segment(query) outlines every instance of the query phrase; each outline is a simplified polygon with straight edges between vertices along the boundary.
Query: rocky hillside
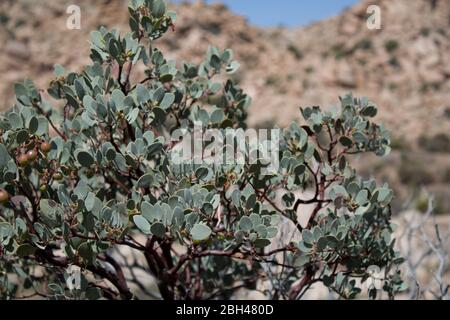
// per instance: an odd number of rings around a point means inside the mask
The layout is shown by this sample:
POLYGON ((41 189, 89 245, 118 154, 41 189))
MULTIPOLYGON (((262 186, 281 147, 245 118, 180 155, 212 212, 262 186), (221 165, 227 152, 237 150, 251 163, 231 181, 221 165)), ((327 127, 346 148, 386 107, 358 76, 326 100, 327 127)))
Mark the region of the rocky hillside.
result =
MULTIPOLYGON (((179 16, 176 31, 167 35, 160 43, 167 55, 180 60, 200 60, 209 43, 222 48, 231 46, 242 63, 241 71, 235 77, 254 98, 249 121, 255 126, 285 125, 299 117, 298 107, 309 105, 329 106, 336 103, 338 96, 351 90, 355 95, 365 95, 377 102, 381 110, 379 116, 393 132, 395 152, 385 163, 369 163, 368 175, 376 171, 397 184, 401 195, 407 196, 405 185, 415 186, 426 185, 442 199, 442 207, 450 211, 449 195, 450 171, 450 62, 450 0, 365 0, 337 16, 300 29, 262 29, 248 24, 244 18, 237 16, 221 4, 205 5, 200 1, 190 4, 173 5, 179 16), (370 3, 380 5, 382 14, 382 29, 371 31, 366 28, 366 9, 370 3)), ((67 17, 65 10, 72 0, 2 0, 0 4, 0 78, 0 108, 4 109, 12 103, 12 84, 26 77, 34 78, 43 89, 52 77, 53 64, 60 64, 68 69, 77 70, 88 62, 89 32, 100 25, 127 30, 127 0, 103 0, 81 1, 82 30, 67 30, 65 26, 67 17)))

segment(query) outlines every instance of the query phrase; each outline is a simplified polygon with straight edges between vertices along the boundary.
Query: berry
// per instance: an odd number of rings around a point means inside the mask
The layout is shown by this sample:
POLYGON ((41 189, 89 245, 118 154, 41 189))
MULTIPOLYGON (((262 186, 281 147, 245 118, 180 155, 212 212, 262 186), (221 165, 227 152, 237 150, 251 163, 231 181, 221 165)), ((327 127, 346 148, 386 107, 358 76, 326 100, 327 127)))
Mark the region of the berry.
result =
POLYGON ((63 175, 60 173, 58 172, 53 175, 53 179, 56 181, 59 181, 63 179, 63 175))
POLYGON ((27 152, 27 157, 28 161, 33 161, 37 159, 38 155, 37 151, 33 150, 31 150, 27 152))
POLYGON ((28 163, 28 156, 24 154, 23 154, 21 155, 20 155, 18 159, 18 163, 21 167, 25 167, 28 163))
POLYGON ((46 153, 50 152, 52 148, 51 144, 47 142, 43 142, 40 147, 41 151, 45 153, 46 153))
POLYGON ((8 202, 10 197, 9 196, 8 192, 6 190, 0 189, 0 203, 6 203, 8 202))

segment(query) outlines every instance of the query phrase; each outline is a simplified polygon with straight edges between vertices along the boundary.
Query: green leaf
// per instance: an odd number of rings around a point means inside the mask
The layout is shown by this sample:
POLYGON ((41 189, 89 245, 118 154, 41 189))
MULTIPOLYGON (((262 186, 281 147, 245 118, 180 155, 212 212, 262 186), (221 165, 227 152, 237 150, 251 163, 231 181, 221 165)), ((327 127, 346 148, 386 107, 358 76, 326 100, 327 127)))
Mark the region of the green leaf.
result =
POLYGON ((317 245, 317 249, 320 251, 324 251, 322 250, 326 249, 328 242, 326 238, 327 237, 322 237, 318 240, 317 245))
POLYGON ((310 244, 314 243, 315 239, 313 234, 310 230, 304 229, 302 233, 302 238, 305 243, 309 243, 310 244))
MULTIPOLYGON (((249 217, 252 222, 253 226, 257 226, 261 224, 262 222, 261 216, 257 214, 254 213, 249 216, 249 217)), ((256 228, 255 229, 256 231, 256 228)))
POLYGON ((179 207, 175 207, 173 215, 173 221, 174 225, 178 227, 182 227, 185 221, 185 218, 183 210, 179 207))
POLYGON ((157 214, 157 211, 154 206, 147 202, 143 202, 141 205, 141 210, 142 216, 146 218, 148 221, 152 223, 153 222, 160 219, 160 215, 157 214))
POLYGON ((153 182, 153 174, 149 173, 144 175, 139 179, 137 184, 138 188, 147 188, 151 186, 153 182))
POLYGON ((382 204, 382 205, 386 205, 390 203, 392 201, 393 195, 393 191, 388 188, 381 188, 379 189, 378 190, 378 202, 382 204))
POLYGON ((55 216, 58 206, 58 205, 55 201, 46 199, 42 199, 40 202, 40 210, 43 215, 44 216, 52 220, 55 216))
POLYGON ((271 227, 267 227, 267 238, 271 239, 276 237, 278 233, 278 228, 274 226, 269 226, 271 227))
POLYGON ((214 54, 214 55, 211 56, 210 64, 214 69, 219 70, 221 69, 221 61, 220 57, 214 54))
POLYGON ((316 241, 321 237, 323 236, 323 232, 319 226, 315 226, 312 230, 313 236, 316 241))
POLYGON ((271 243, 271 241, 267 239, 257 239, 254 243, 254 244, 256 248, 260 248, 262 249, 270 245, 271 243))
POLYGON ((84 199, 87 197, 90 190, 89 186, 88 185, 84 180, 80 180, 77 185, 73 192, 78 198, 79 199, 84 199))
POLYGON ((248 210, 250 210, 254 208, 256 204, 257 198, 256 199, 256 194, 251 194, 248 198, 246 204, 247 211, 248 210))
POLYGON ((17 252, 16 253, 19 257, 23 258, 24 257, 29 256, 35 253, 36 250, 37 249, 29 244, 22 244, 17 248, 17 252))
POLYGON ((70 94, 66 94, 65 96, 67 100, 68 104, 76 109, 79 107, 79 104, 75 97, 70 94))
POLYGON ((112 92, 111 97, 111 99, 114 103, 115 107, 116 105, 117 110, 122 110, 124 106, 125 95, 124 94, 121 90, 117 89, 116 89, 112 92))
POLYGON ((295 167, 294 172, 296 176, 301 176, 305 173, 306 169, 306 166, 303 164, 302 164, 295 167))
POLYGON ((361 188, 360 187, 359 183, 355 182, 352 182, 347 185, 346 189, 348 193, 354 196, 355 195, 359 192, 361 188))
POLYGON ((27 141, 29 137, 29 134, 27 130, 20 130, 17 134, 16 139, 18 144, 21 144, 27 141))
POLYGON ((39 121, 36 117, 32 117, 29 124, 29 132, 32 134, 36 133, 37 129, 38 131, 39 125, 39 121))
POLYGON ((94 45, 100 48, 103 48, 105 44, 104 41, 102 33, 98 31, 95 31, 91 32, 91 40, 94 45))
POLYGON ((63 77, 65 74, 65 70, 61 65, 57 64, 54 67, 54 75, 57 77, 63 77))
POLYGON ((212 123, 222 123, 224 121, 225 117, 224 112, 222 110, 218 109, 218 110, 213 111, 211 115, 210 119, 212 123))
POLYGON ((162 87, 158 87, 153 94, 153 101, 159 103, 164 99, 165 95, 165 91, 164 87, 160 86, 162 87))
POLYGON ((77 154, 77 159, 80 164, 84 167, 89 167, 93 165, 95 161, 94 157, 89 153, 85 151, 79 151, 77 154))
POLYGON ((83 99, 85 95, 85 91, 83 86, 80 80, 76 79, 74 83, 76 93, 80 100, 84 100, 83 99))
POLYGON ((134 108, 127 116, 127 122, 131 124, 132 124, 136 121, 139 116, 139 114, 140 110, 138 108, 134 108))
POLYGON ((89 192, 88 195, 85 200, 85 206, 86 210, 90 212, 95 208, 97 201, 96 195, 91 192, 89 192))
POLYGON ((368 139, 363 133, 359 132, 355 132, 353 135, 353 140, 354 138, 355 142, 359 143, 363 143, 363 144, 367 143, 368 139))
POLYGON ((17 113, 13 112, 9 114, 8 115, 8 119, 13 129, 16 129, 23 128, 23 124, 22 119, 17 113))
POLYGON ((159 106, 160 106, 161 109, 165 110, 171 107, 175 100, 175 95, 172 93, 166 93, 164 96, 163 100, 161 101, 159 106))
POLYGON ((239 189, 235 189, 232 193, 231 195, 231 199, 233 203, 236 207, 239 207, 241 202, 241 197, 240 199, 241 193, 239 189))
POLYGON ((159 238, 163 238, 165 236, 166 228, 163 223, 157 222, 151 226, 151 233, 157 237, 159 238))
POLYGON ((112 148, 111 148, 106 151, 106 156, 107 160, 112 161, 116 159, 116 151, 112 148))
POLYGON ((252 230, 253 226, 253 224, 250 218, 246 216, 242 217, 239 223, 239 228, 244 231, 246 231, 248 232, 252 230))
POLYGON ((3 144, 0 144, 0 168, 1 168, 5 167, 11 158, 6 148, 3 144))
POLYGON ((197 178, 197 179, 202 180, 206 179, 208 176, 209 172, 208 168, 202 167, 201 167, 196 170, 195 174, 197 178))
POLYGON ((169 82, 173 80, 173 75, 171 74, 162 74, 159 79, 162 83, 165 83, 169 82))
POLYGON ((350 138, 346 136, 342 136, 339 140, 339 141, 344 147, 348 147, 348 148, 352 146, 353 144, 352 138, 351 140, 350 138))
POLYGON ((348 197, 348 193, 344 186, 340 185, 335 185, 332 189, 332 190, 335 194, 337 198, 339 196, 348 197))
POLYGON ((86 261, 90 266, 93 262, 95 257, 95 254, 92 247, 89 243, 85 242, 86 243, 82 243, 78 248, 78 252, 81 257, 86 260, 86 261))
POLYGON ((203 224, 197 224, 191 229, 191 233, 190 231, 193 240, 196 241, 203 241, 208 240, 212 232, 210 228, 207 226, 203 224))
POLYGON ((324 275, 323 278, 323 284, 327 287, 331 287, 333 285, 334 281, 334 276, 332 275, 324 275))
POLYGON ((87 110, 93 113, 95 112, 97 108, 97 104, 95 100, 90 96, 86 95, 83 99, 83 105, 86 109, 87 110))
POLYGON ((367 190, 365 189, 364 189, 360 191, 356 197, 355 200, 356 203, 361 206, 365 205, 368 201, 368 196, 369 194, 367 190))
POLYGON ((339 244, 339 242, 337 238, 333 236, 329 235, 325 237, 327 244, 328 247, 333 248, 337 248, 339 244))
POLYGON ((229 63, 230 61, 233 57, 233 51, 230 49, 226 49, 221 56, 221 60, 225 63, 229 63))
POLYGON ((137 84, 136 91, 137 99, 140 104, 143 104, 149 101, 150 98, 148 89, 144 86, 140 84, 138 86, 137 84))
POLYGON ((14 83, 14 89, 16 97, 18 97, 18 98, 23 96, 27 96, 28 95, 28 91, 24 85, 20 83, 16 83, 15 85, 14 83))
POLYGON ((135 224, 142 232, 146 234, 150 234, 151 232, 151 228, 150 224, 144 217, 140 215, 137 215, 133 217, 133 220, 135 224))
MULTIPOLYGON (((267 231, 267 227, 265 225, 259 224, 261 225, 257 225, 254 229, 258 234, 259 237, 262 238, 266 238, 268 233, 267 231)), ((255 225, 254 222, 253 225, 255 225)))
POLYGON ((162 0, 156 0, 153 2, 152 11, 152 15, 157 18, 159 18, 163 16, 165 14, 166 10, 166 5, 164 1, 162 0))
POLYGON ((368 106, 364 108, 363 108, 361 112, 362 115, 364 116, 371 117, 375 117, 377 114, 377 108, 373 106, 368 106))
POLYGON ((48 131, 49 124, 48 121, 45 117, 41 116, 37 118, 39 123, 38 128, 34 134, 41 136, 48 133, 49 129, 48 131))

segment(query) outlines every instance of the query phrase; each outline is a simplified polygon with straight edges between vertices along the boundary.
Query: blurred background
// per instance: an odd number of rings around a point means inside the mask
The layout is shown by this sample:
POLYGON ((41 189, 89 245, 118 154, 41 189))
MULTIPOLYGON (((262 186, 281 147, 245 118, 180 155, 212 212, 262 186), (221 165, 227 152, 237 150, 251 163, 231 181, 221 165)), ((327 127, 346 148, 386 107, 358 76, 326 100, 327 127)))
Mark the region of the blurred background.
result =
MULTIPOLYGON (((283 126, 300 119, 299 107, 318 105, 329 107, 337 104, 339 96, 351 91, 356 96, 367 96, 379 106, 378 120, 384 122, 393 134, 393 152, 388 158, 378 159, 371 156, 357 159, 357 165, 366 177, 375 176, 381 182, 388 181, 396 193, 395 212, 408 211, 423 215, 427 212, 430 197, 434 198, 434 212, 446 223, 450 207, 450 0, 333 0, 309 1, 287 0, 274 1, 262 0, 172 1, 170 7, 178 13, 177 29, 159 41, 159 45, 169 58, 198 62, 203 56, 209 44, 222 48, 232 47, 242 67, 234 77, 253 98, 248 124, 254 127, 267 128, 277 125, 283 126), (381 30, 367 29, 367 7, 374 4, 381 8, 381 30)), ((118 28, 123 31, 128 29, 126 0, 0 0, 0 109, 5 110, 13 104, 13 84, 26 78, 32 78, 44 90, 53 76, 53 64, 60 64, 68 70, 80 71, 81 66, 89 63, 89 32, 101 25, 118 28), (81 30, 66 29, 67 8, 71 3, 81 7, 81 30)))

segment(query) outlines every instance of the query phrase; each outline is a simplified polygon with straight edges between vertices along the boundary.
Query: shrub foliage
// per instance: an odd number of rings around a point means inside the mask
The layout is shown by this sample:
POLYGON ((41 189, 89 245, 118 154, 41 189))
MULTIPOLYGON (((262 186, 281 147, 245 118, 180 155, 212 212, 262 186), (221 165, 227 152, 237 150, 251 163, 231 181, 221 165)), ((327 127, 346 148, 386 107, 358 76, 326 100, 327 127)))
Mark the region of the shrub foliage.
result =
MULTIPOLYGON (((282 131, 279 170, 270 174, 262 174, 263 162, 215 167, 204 165, 176 165, 169 159, 175 146, 169 135, 178 129, 189 135, 195 124, 220 130, 244 128, 250 97, 228 77, 240 67, 229 49, 223 51, 210 47, 204 61, 199 64, 184 63, 180 66, 169 60, 154 46, 157 39, 174 26, 175 16, 161 0, 132 0, 129 7, 131 32, 125 35, 102 28, 92 33, 92 63, 79 73, 65 71, 61 66, 55 66, 55 77, 45 95, 29 80, 15 86, 16 105, 0 117, 0 298, 18 298, 26 291, 46 298, 71 299, 132 299, 145 284, 130 276, 130 263, 118 255, 132 251, 145 261, 137 267, 153 277, 158 289, 157 296, 166 299, 233 298, 238 288, 258 289, 271 299, 299 299, 314 284, 320 282, 343 298, 354 298, 361 292, 373 266, 381 268, 382 288, 392 297, 403 287, 397 267, 402 261, 394 249, 390 204, 393 194, 387 185, 380 186, 373 180, 362 180, 348 162, 353 155, 370 151, 381 157, 389 152, 389 136, 385 129, 371 121, 377 112, 375 105, 365 98, 358 99, 348 95, 340 99, 339 107, 326 112, 317 107, 300 109, 304 119, 301 124, 294 123, 282 131), (145 65, 145 74, 139 82, 132 81, 131 73, 138 65, 145 65), (79 286, 71 286, 69 269, 80 268, 79 286), (298 219, 306 215, 308 222, 302 225, 298 219)), ((370 297, 377 297, 377 288, 368 286, 370 297)))

